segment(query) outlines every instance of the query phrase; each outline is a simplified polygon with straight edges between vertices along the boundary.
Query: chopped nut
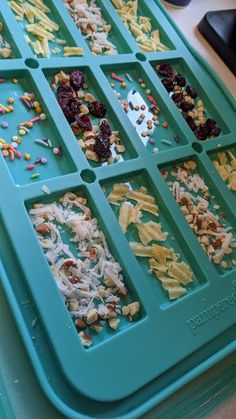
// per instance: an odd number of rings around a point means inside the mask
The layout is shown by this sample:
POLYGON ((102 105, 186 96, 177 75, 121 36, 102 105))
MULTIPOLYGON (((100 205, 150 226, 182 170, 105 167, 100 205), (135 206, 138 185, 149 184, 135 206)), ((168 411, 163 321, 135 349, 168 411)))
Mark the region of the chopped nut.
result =
POLYGON ((48 233, 50 233, 51 229, 49 225, 47 224, 38 224, 35 229, 36 229, 36 231, 40 234, 44 235, 48 233))
POLYGON ((118 328, 120 321, 120 319, 116 318, 111 318, 109 319, 108 320, 109 325, 112 329, 116 330, 118 328))
POLYGON ((87 106, 83 105, 81 105, 80 108, 80 112, 83 114, 88 114, 89 112, 89 110, 87 106))
POLYGON ((85 320, 86 324, 90 325, 91 324, 98 320, 98 314, 96 310, 97 309, 91 309, 86 313, 85 320))
POLYGON ((75 322, 76 327, 81 330, 83 330, 87 327, 86 323, 82 320, 80 319, 76 319, 75 322))
POLYGON ((90 347, 92 344, 92 336, 88 334, 87 334, 83 331, 82 330, 79 334, 80 339, 82 344, 86 347, 90 347))
POLYGON ((95 133, 92 131, 85 131, 83 135, 83 141, 85 141, 89 140, 93 138, 95 138, 95 133))
POLYGON ((94 151, 90 150, 86 150, 86 151, 85 155, 87 159, 92 160, 96 162, 99 162, 99 159, 97 155, 94 151))
POLYGON ((140 302, 134 302, 128 305, 129 309, 129 315, 130 313, 132 317, 133 316, 140 311, 140 302))
POLYGON ((129 306, 123 306, 122 308, 122 312, 123 316, 127 316, 129 313, 129 306))
POLYGON ((84 97, 84 100, 87 101, 91 103, 97 100, 95 98, 91 93, 86 93, 84 97))
POLYGON ((116 151, 119 153, 121 153, 125 152, 125 147, 122 145, 116 144, 115 149, 116 147, 116 151))

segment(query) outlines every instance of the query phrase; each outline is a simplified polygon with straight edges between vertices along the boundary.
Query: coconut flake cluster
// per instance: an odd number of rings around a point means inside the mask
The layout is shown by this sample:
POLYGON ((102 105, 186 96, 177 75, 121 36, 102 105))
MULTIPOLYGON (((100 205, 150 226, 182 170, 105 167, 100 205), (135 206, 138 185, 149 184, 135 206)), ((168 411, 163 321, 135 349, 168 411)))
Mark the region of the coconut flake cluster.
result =
POLYGON ((118 54, 117 48, 113 43, 109 41, 109 34, 111 30, 111 25, 107 24, 107 23, 102 14, 101 8, 97 6, 96 1, 94 0, 63 0, 76 25, 80 30, 84 36, 84 38, 88 40, 91 51, 96 55, 104 54, 109 55, 114 55, 118 54))
POLYGON ((99 334, 107 322, 112 329, 118 329, 120 321, 119 315, 124 315, 131 322, 140 309, 139 301, 125 305, 121 303, 122 298, 127 302, 127 290, 125 286, 120 264, 115 260, 110 252, 104 235, 99 227, 97 219, 93 218, 86 199, 71 192, 67 192, 58 202, 55 201, 49 204, 35 204, 30 211, 32 221, 58 287, 64 296, 64 300, 75 322, 83 345, 89 347, 93 339, 91 329, 99 334))

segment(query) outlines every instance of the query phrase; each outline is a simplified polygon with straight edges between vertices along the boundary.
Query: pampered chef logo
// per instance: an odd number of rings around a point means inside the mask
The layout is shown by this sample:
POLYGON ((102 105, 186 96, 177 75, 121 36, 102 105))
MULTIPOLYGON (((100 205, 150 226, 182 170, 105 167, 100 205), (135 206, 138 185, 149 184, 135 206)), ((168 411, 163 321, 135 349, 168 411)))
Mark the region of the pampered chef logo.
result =
POLYGON ((236 280, 233 280, 232 285, 232 293, 223 298, 216 303, 212 305, 208 308, 195 315, 186 321, 187 324, 191 330, 194 335, 196 334, 198 328, 203 325, 209 321, 213 319, 219 319, 225 311, 231 308, 235 303, 236 305, 236 280))

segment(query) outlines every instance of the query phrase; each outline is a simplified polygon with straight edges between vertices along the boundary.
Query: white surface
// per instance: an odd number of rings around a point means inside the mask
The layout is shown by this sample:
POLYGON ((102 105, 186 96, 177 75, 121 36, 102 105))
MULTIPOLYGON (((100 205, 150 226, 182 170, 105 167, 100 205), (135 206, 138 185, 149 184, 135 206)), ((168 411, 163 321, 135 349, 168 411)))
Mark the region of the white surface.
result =
POLYGON ((192 0, 190 4, 184 8, 177 8, 162 2, 174 20, 188 40, 214 68, 230 91, 236 98, 236 78, 214 50, 200 33, 197 28, 197 25, 204 16, 206 12, 216 10, 236 9, 236 0, 192 0))

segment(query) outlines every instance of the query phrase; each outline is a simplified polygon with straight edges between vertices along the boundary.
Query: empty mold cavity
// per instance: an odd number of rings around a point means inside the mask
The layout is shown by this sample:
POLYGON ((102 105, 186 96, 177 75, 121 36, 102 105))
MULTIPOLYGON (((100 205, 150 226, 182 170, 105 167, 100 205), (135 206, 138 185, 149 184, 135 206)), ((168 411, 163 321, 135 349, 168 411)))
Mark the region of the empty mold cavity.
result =
POLYGON ((73 9, 72 3, 69 8, 67 6, 69 2, 67 0, 63 0, 63 2, 74 22, 79 32, 83 37, 92 53, 96 55, 103 55, 112 56, 121 53, 127 53, 132 51, 116 24, 116 19, 112 19, 111 15, 107 11, 103 1, 99 0, 95 0, 93 3, 96 8, 96 13, 92 12, 93 7, 90 7, 90 1, 87 1, 88 5, 81 5, 80 16, 73 9), (86 23, 86 20, 91 21, 91 19, 97 22, 94 26, 94 31, 91 31, 91 25, 86 23))
POLYGON ((187 143, 174 119, 168 110, 164 101, 156 89, 143 70, 141 65, 137 63, 131 63, 129 64, 118 64, 114 66, 110 65, 103 66, 103 70, 107 78, 114 93, 119 101, 131 123, 135 128, 142 142, 149 152, 154 153, 168 150, 187 143))
MULTIPOLYGON (((163 305, 169 304, 171 300, 176 300, 185 294, 189 295, 198 284, 192 269, 196 268, 194 261, 191 261, 191 268, 187 260, 191 260, 189 249, 185 248, 180 239, 176 226, 166 208, 161 196, 161 192, 157 191, 151 180, 145 171, 142 171, 137 173, 129 175, 124 175, 110 182, 103 183, 103 190, 108 200, 133 252, 136 256, 146 278, 148 286, 150 287, 158 302, 163 305), (180 278, 184 281, 181 283, 180 278)), ((201 275, 197 280, 202 283, 206 280, 201 275)))
MULTIPOLYGON (((71 120, 68 114, 67 119, 75 136, 78 143, 92 167, 105 166, 109 164, 120 162, 135 157, 137 155, 132 145, 127 136, 122 124, 117 118, 114 111, 107 100, 102 90, 98 81, 96 80, 88 67, 80 67, 78 68, 65 68, 61 74, 54 69, 44 71, 48 81, 50 84, 57 99, 57 92, 60 87, 60 80, 65 80, 68 76, 68 81, 67 85, 70 86, 70 75, 75 71, 82 72, 84 76, 84 82, 76 93, 79 103, 76 108, 77 115, 80 111, 86 114, 87 122, 85 129, 80 127, 76 120, 76 113, 73 113, 71 120), (93 100, 102 103, 105 107, 99 105, 102 111, 101 116, 94 116, 94 112, 90 107, 93 100), (106 129, 110 127, 111 133, 106 129), (108 121, 109 127, 106 126, 108 121)), ((65 113, 69 111, 66 105, 65 113)), ((62 106, 67 102, 62 101, 62 106)))
POLYGON ((66 49, 69 47, 76 47, 75 42, 67 29, 56 8, 51 0, 44 0, 44 6, 31 5, 33 4, 26 2, 28 13, 24 13, 23 5, 17 4, 17 10, 12 1, 8 4, 10 8, 12 3, 12 11, 25 37, 28 44, 37 58, 47 58, 67 56, 74 56, 81 55, 76 48, 73 52, 66 49))
POLYGON ((52 273, 77 330, 81 337, 81 341, 85 348, 101 343, 134 325, 145 315, 134 287, 126 272, 119 263, 119 256, 113 243, 105 238, 111 236, 106 230, 97 212, 94 202, 89 198, 85 188, 82 187, 78 190, 67 191, 48 197, 40 197, 27 202, 27 210, 37 234, 52 273), (130 303, 136 303, 132 306, 134 310, 133 316, 129 311, 130 303), (125 305, 126 311, 121 311, 125 305), (36 208, 39 203, 41 208, 36 208), (105 317, 105 312, 110 314, 105 317), (116 305, 120 305, 120 310, 116 305))
POLYGON ((160 78, 170 96, 180 110, 185 121, 193 132, 197 140, 204 142, 206 139, 213 139, 229 133, 229 129, 225 123, 223 118, 215 108, 212 102, 213 98, 217 94, 212 88, 208 88, 206 79, 205 81, 206 91, 201 85, 184 60, 180 58, 176 59, 152 61, 151 63, 156 73, 160 78))
POLYGON ((5 22, 1 13, 0 11, 0 60, 3 59, 7 59, 16 58, 20 57, 20 55, 12 36, 5 22))
POLYGON ((234 146, 229 146, 209 153, 209 155, 215 168, 221 177, 228 189, 235 195, 236 191, 236 145, 232 145, 234 146))
POLYGON ((166 51, 174 49, 174 45, 167 36, 163 28, 160 24, 156 18, 156 14, 152 13, 151 9, 147 6, 151 6, 150 5, 148 0, 139 0, 138 3, 137 10, 135 10, 135 5, 127 9, 125 2, 123 5, 123 11, 119 8, 115 6, 117 2, 111 0, 119 15, 123 22, 128 24, 124 26, 126 26, 131 34, 134 38, 136 42, 137 47, 142 51, 146 53, 149 52, 153 52, 166 51), (133 15, 134 20, 128 19, 125 18, 131 15, 133 15), (139 40, 136 38, 139 37, 139 40))
POLYGON ((176 161, 161 168, 161 172, 170 190, 174 196, 186 220, 209 259, 215 267, 218 273, 223 274, 235 269, 236 265, 236 245, 235 222, 235 214, 228 208, 226 203, 222 196, 214 185, 207 171, 201 162, 194 157, 187 160, 176 161))
POLYGON ((10 172, 16 184, 21 185, 66 174, 75 171, 76 168, 70 157, 59 132, 51 117, 39 92, 40 88, 35 85, 29 72, 25 71, 10 71, 6 73, 2 72, 1 75, 5 80, 0 85, 1 102, 0 107, 1 111, 0 116, 0 152, 1 158, 4 158, 10 172))

